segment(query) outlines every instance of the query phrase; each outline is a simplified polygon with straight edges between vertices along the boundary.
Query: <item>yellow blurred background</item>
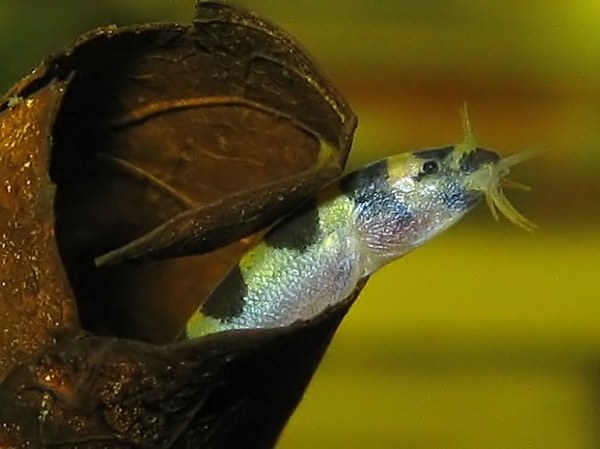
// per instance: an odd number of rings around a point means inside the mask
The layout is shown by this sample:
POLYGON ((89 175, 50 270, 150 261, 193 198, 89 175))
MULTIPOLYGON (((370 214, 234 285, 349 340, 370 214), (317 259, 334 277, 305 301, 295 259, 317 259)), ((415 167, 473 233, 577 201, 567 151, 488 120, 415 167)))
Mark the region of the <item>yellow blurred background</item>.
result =
MULTIPOLYGON (((538 448, 592 449, 600 447, 600 87, 600 0, 495 1, 297 0, 248 0, 237 2, 256 9, 292 33, 309 50, 354 107, 360 122, 350 163, 352 167, 394 152, 453 143, 461 139, 459 107, 466 100, 479 144, 509 153, 532 149, 538 156, 515 170, 514 178, 533 186, 532 193, 508 192, 519 209, 540 225, 540 230, 530 235, 503 221, 495 223, 483 206, 437 240, 374 276, 341 328, 304 399, 277 448, 332 448, 497 449, 538 448)), ((192 0, 116 0, 71 2, 4 0, 0 4, 0 86, 3 90, 50 53, 91 27, 115 22, 121 24, 163 19, 189 21, 192 0)))

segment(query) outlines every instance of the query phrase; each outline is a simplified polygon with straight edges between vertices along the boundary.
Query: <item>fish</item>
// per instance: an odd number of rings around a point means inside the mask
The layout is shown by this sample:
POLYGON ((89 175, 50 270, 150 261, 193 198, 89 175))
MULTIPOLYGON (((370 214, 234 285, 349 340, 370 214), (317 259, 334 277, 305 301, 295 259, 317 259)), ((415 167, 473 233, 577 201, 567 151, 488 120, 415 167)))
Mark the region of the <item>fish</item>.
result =
POLYGON ((503 158, 498 152, 477 146, 465 105, 462 111, 464 136, 461 143, 443 147, 400 153, 378 161, 342 177, 328 186, 267 232, 263 239, 248 250, 203 303, 190 317, 180 335, 180 339, 193 339, 228 330, 274 328, 308 320, 348 297, 360 280, 369 276, 385 265, 423 245, 458 221, 484 197, 494 218, 498 219, 498 211, 514 224, 528 231, 534 230, 537 226, 515 209, 504 195, 503 187, 524 187, 507 179, 511 167, 529 158, 529 154, 521 153, 503 158))

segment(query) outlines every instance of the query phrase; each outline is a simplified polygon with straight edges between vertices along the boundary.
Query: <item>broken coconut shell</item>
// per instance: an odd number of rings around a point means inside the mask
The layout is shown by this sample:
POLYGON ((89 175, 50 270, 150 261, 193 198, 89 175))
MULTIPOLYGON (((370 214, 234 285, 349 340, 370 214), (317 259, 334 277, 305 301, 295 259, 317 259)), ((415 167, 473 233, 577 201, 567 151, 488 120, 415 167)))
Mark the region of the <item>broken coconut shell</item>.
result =
POLYGON ((0 99, 0 256, 0 321, 0 447, 113 448, 130 447, 271 448, 300 399, 337 326, 360 289, 344 302, 309 321, 275 329, 226 332, 183 343, 170 343, 190 314, 262 230, 342 172, 357 122, 350 108, 290 36, 250 12, 217 2, 200 2, 193 25, 164 23, 94 30, 77 40, 73 46, 49 59, 0 99))

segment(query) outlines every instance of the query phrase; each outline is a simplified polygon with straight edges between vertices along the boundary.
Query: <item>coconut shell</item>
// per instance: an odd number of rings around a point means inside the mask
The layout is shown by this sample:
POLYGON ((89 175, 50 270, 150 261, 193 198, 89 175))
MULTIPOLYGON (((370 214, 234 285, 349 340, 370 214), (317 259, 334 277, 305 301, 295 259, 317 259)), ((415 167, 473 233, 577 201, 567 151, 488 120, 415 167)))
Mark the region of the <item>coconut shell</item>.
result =
POLYGON ((70 47, 47 60, 0 99, 0 237, 0 263, 3 275, 0 285, 0 447, 114 448, 131 447, 271 448, 304 391, 338 325, 360 288, 348 300, 311 320, 278 329, 225 332, 184 343, 171 343, 187 318, 262 231, 343 171, 357 119, 345 101, 291 36, 251 12, 216 2, 199 2, 193 24, 161 23, 119 28, 103 27, 81 37, 70 47))

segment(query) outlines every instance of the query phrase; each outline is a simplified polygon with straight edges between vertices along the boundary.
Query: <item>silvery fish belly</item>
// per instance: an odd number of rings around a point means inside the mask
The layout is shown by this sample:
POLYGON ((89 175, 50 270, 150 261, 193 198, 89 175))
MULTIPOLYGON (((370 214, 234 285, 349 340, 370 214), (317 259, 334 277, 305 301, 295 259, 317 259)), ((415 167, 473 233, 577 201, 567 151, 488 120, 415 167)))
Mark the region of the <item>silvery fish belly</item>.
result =
POLYGON ((188 325, 188 334, 202 328, 204 332, 226 329, 282 326, 299 319, 307 319, 339 300, 340 295, 348 295, 359 280, 359 260, 360 250, 355 239, 350 235, 353 231, 350 221, 352 204, 347 197, 340 195, 318 206, 312 202, 268 233, 263 241, 249 251, 221 283, 201 308, 201 312, 188 325))
POLYGON ((249 250, 188 321, 182 336, 189 339, 224 330, 278 327, 311 318, 347 297, 361 278, 368 276, 382 266, 430 240, 458 220, 484 196, 495 218, 497 209, 512 222, 529 231, 535 225, 513 208, 502 192, 502 185, 513 185, 506 178, 510 167, 524 159, 521 154, 502 158, 497 152, 477 147, 465 112, 463 119, 465 131, 464 142, 456 145, 395 155, 347 175, 325 189, 312 201, 274 227, 259 244, 249 250))

